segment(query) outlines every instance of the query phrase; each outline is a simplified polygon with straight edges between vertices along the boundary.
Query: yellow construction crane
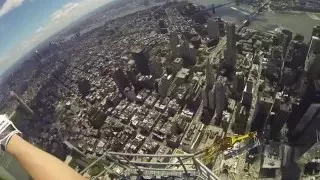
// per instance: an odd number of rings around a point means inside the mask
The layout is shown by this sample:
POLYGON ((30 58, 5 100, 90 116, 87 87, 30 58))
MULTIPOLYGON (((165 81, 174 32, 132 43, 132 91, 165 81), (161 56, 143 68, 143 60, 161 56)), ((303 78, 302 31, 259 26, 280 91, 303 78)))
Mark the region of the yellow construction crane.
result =
MULTIPOLYGON (((233 136, 224 138, 219 140, 212 145, 207 147, 203 150, 200 151, 194 154, 197 155, 204 154, 201 158, 202 162, 207 165, 210 164, 219 153, 226 150, 231 147, 236 143, 246 141, 244 140, 249 140, 254 139, 256 142, 257 138, 257 133, 255 132, 251 132, 244 135, 233 136)), ((242 152, 237 152, 240 153, 242 152)))

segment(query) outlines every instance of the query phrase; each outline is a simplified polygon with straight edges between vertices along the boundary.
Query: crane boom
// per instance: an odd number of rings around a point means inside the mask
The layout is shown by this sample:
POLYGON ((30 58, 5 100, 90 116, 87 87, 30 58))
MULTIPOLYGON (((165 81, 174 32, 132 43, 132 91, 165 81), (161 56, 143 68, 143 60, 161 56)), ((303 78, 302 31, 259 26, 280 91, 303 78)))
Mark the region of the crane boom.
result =
POLYGON ((252 138, 256 138, 257 134, 257 132, 251 132, 244 135, 234 136, 231 137, 231 145, 234 145, 235 143, 243 141, 250 138, 250 139, 252 138))
POLYGON ((204 154, 201 158, 202 162, 205 164, 210 164, 217 155, 222 151, 226 150, 231 147, 236 143, 246 141, 244 140, 256 139, 257 135, 257 133, 255 132, 252 132, 242 135, 227 137, 220 140, 219 140, 212 145, 207 147, 203 150, 200 151, 194 154, 197 155, 204 154))

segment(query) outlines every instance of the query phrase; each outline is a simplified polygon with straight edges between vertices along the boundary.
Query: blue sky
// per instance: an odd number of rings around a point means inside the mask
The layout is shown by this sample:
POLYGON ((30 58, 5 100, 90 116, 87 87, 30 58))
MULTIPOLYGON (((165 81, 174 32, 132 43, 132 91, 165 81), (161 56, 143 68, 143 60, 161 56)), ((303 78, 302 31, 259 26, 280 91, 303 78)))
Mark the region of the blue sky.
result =
MULTIPOLYGON (((26 2, 22 5, 12 10, 6 14, 0 17, 0 49, 1 49, 0 56, 5 54, 8 51, 18 45, 18 43, 29 35, 32 35, 41 25, 46 23, 46 22, 50 21, 50 15, 65 4, 67 0, 39 0, 42 2, 32 1, 26 2)), ((4 0, 0 0, 2 4, 6 1, 4 0)))
POLYGON ((32 47, 37 46, 35 45, 58 31, 76 19, 104 4, 112 0, 0 0, 0 74, 26 52, 32 47))

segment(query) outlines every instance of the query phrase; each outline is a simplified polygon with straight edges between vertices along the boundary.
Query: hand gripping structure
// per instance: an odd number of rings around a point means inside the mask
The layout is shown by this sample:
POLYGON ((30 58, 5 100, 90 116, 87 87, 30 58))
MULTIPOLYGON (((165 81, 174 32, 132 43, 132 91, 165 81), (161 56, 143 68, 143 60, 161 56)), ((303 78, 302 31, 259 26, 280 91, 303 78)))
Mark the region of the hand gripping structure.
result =
POLYGON ((9 141, 14 134, 18 134, 21 135, 21 133, 14 125, 9 119, 7 115, 0 115, 0 141, 1 149, 5 151, 7 151, 7 146, 9 141))

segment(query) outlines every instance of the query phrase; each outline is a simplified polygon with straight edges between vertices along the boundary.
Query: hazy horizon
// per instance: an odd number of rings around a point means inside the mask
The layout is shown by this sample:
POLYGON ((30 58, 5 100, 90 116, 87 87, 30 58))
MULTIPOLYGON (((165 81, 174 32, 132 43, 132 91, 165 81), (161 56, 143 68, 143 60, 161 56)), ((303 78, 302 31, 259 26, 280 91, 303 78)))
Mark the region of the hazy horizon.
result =
POLYGON ((53 35, 85 15, 106 4, 114 0, 53 0, 55 1, 47 0, 0 0, 0 75, 2 74, 20 59, 28 52, 53 35))

